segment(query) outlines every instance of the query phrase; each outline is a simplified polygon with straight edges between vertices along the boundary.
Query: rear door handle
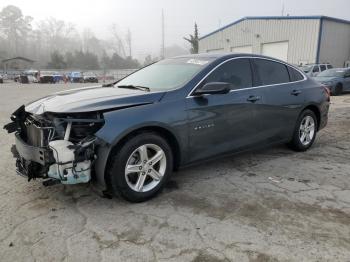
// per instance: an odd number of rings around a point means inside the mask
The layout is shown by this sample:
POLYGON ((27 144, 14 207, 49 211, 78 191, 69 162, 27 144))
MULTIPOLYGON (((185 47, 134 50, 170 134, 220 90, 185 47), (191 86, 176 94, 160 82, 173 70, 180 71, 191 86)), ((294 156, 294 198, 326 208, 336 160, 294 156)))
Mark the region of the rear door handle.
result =
POLYGON ((249 96, 247 99, 247 101, 254 103, 255 102, 261 99, 260 98, 259 96, 249 96))
POLYGON ((301 92, 300 90, 293 90, 291 93, 291 95, 297 96, 302 93, 301 92))

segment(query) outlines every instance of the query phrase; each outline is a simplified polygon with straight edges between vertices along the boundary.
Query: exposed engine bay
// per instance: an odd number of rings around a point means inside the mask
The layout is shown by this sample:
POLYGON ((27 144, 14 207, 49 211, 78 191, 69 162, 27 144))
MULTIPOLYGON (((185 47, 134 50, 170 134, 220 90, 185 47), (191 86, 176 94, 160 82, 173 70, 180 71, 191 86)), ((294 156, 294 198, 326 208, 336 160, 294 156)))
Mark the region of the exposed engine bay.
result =
POLYGON ((17 173, 28 178, 28 180, 39 178, 45 179, 44 185, 49 185, 58 183, 69 184, 88 183, 91 179, 92 167, 94 162, 97 157, 95 153, 97 144, 97 139, 94 135, 104 124, 103 114, 98 112, 88 113, 54 113, 46 112, 40 115, 36 115, 26 112, 24 105, 14 112, 11 118, 12 122, 3 127, 10 133, 15 132, 16 144, 12 151, 16 159, 17 173))

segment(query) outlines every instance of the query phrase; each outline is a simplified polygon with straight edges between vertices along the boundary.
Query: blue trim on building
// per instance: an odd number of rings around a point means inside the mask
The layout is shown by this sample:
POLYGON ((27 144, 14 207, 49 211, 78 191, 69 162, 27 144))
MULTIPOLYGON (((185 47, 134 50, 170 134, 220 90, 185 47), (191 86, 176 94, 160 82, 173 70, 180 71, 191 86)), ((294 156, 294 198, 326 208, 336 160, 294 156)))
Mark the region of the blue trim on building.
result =
POLYGON ((246 20, 284 20, 309 19, 313 19, 326 20, 336 22, 350 24, 350 21, 332 17, 324 16, 253 16, 249 17, 245 17, 231 23, 214 31, 199 38, 199 40, 201 40, 218 32, 222 31, 227 28, 246 20))
POLYGON ((323 20, 325 20, 321 17, 320 21, 319 30, 318 40, 317 45, 316 57, 316 61, 314 62, 319 63, 321 62, 319 60, 320 56, 321 40, 322 40, 323 24, 323 20))

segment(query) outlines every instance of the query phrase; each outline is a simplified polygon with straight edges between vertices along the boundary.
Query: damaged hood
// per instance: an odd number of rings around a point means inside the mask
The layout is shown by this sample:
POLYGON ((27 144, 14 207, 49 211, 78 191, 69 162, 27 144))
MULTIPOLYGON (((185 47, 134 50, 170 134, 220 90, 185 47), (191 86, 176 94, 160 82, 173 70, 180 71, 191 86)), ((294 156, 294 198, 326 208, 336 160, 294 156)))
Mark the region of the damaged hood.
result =
POLYGON ((141 90, 111 87, 105 87, 98 86, 94 87, 81 88, 55 93, 25 105, 25 109, 27 112, 39 115, 46 112, 63 113, 77 113, 99 111, 109 110, 153 103, 160 100, 164 93, 165 92, 146 92, 141 90))

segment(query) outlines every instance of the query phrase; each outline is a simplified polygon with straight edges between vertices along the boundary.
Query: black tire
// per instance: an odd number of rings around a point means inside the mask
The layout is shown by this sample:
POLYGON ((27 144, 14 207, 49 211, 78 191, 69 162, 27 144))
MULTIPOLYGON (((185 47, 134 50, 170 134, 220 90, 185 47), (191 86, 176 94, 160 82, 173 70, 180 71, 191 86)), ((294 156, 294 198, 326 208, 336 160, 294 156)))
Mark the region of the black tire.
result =
POLYGON ((108 167, 107 174, 108 174, 107 183, 110 189, 114 195, 119 195, 129 202, 134 202, 136 203, 145 201, 157 195, 161 191, 172 172, 173 168, 173 154, 171 148, 165 139, 157 134, 152 132, 143 132, 126 141, 122 147, 117 151, 112 153, 110 163, 108 167), (154 144, 160 147, 165 154, 166 160, 166 167, 164 175, 156 187, 149 191, 145 192, 138 192, 133 190, 128 184, 125 175, 125 169, 128 159, 136 149, 145 144, 154 144))
POLYGON ((341 95, 343 92, 343 88, 342 84, 338 83, 335 88, 334 95, 337 96, 341 95))
POLYGON ((293 136, 292 140, 288 143, 288 146, 295 151, 300 152, 302 152, 308 150, 313 144, 315 140, 317 134, 317 130, 318 124, 317 118, 314 112, 308 109, 305 109, 300 115, 297 121, 293 135, 293 136), (313 118, 314 122, 315 129, 314 134, 310 142, 306 145, 305 145, 301 142, 300 135, 300 130, 301 124, 303 120, 306 116, 309 116, 313 118))

